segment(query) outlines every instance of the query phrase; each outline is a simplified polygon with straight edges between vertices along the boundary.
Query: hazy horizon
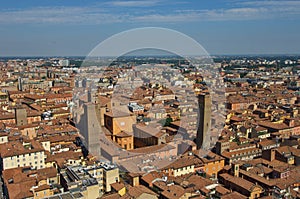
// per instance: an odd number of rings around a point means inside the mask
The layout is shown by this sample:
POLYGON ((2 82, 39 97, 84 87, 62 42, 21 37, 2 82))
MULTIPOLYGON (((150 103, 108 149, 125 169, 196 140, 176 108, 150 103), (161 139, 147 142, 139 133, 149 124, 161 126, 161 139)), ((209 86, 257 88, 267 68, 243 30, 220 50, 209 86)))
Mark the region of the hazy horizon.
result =
POLYGON ((31 0, 24 2, 14 0, 2 2, 0 11, 0 26, 1 34, 0 41, 1 45, 0 56, 86 56, 91 50, 101 42, 113 35, 133 28, 152 27, 160 27, 172 29, 181 32, 194 39, 199 43, 212 55, 231 55, 300 54, 299 43, 300 1, 268 0, 257 1, 243 0, 187 1, 155 0, 135 0, 91 1, 85 2, 77 0, 73 1, 57 1, 47 0, 43 1, 31 0))

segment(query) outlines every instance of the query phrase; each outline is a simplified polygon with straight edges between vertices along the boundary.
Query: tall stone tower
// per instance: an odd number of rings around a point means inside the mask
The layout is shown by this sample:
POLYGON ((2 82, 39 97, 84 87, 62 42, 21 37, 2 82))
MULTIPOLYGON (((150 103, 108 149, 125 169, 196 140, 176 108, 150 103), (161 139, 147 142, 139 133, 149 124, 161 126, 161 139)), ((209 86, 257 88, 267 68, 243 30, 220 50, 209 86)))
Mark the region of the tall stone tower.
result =
POLYGON ((21 91, 23 90, 23 81, 21 77, 18 77, 18 90, 21 91))
POLYGON ((203 148, 209 147, 209 136, 211 125, 211 96, 208 94, 201 94, 199 95, 198 96, 198 104, 199 108, 198 115, 198 125, 196 141, 197 147, 198 149, 203 148))
POLYGON ((15 121, 17 126, 24 125, 28 124, 27 123, 27 114, 26 109, 22 108, 16 108, 15 111, 15 121))
POLYGON ((98 151, 100 140, 99 142, 100 136, 100 134, 102 131, 99 121, 98 122, 99 114, 97 109, 97 105, 93 103, 85 103, 84 106, 84 114, 82 115, 82 119, 80 122, 79 128, 81 133, 84 138, 84 143, 89 152, 96 156, 99 155, 97 149, 98 151))

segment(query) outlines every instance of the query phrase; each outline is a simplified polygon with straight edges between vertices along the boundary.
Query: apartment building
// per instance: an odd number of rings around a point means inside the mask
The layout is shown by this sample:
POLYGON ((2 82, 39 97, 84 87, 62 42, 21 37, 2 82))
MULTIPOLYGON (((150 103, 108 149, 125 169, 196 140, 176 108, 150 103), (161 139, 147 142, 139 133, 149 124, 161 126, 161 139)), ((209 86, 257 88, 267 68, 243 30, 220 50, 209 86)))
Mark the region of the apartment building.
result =
POLYGON ((20 140, 12 141, 6 143, 0 144, 0 155, 1 169, 4 170, 13 168, 22 167, 28 166, 33 168, 40 169, 45 167, 45 150, 42 145, 38 142, 34 140, 24 141, 24 140, 20 138, 20 140))
POLYGON ((104 193, 112 191, 111 184, 120 181, 119 174, 119 170, 116 166, 109 163, 100 162, 92 165, 85 166, 79 165, 73 166, 69 166, 66 168, 61 170, 61 183, 65 190, 68 190, 72 192, 80 191, 83 195, 85 199, 101 197, 104 193))

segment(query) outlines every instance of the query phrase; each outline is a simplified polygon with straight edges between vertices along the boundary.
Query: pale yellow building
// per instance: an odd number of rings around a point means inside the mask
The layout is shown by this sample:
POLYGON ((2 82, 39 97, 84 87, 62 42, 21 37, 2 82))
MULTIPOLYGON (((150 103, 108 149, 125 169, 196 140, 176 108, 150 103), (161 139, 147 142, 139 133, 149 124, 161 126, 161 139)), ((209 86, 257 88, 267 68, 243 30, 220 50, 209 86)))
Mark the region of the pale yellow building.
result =
POLYGON ((3 170, 8 169, 19 167, 23 167, 28 166, 33 168, 40 169, 45 167, 45 151, 42 145, 36 141, 32 140, 28 141, 16 140, 18 141, 11 141, 6 143, 0 144, 0 152, 1 164, 3 170))

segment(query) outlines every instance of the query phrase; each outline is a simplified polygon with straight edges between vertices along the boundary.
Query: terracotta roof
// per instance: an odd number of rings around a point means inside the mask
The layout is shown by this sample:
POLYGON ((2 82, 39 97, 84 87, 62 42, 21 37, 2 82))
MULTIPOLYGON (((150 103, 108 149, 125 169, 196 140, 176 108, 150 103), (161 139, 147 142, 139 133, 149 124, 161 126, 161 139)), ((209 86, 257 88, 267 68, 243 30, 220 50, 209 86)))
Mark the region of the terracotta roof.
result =
POLYGON ((252 189, 256 186, 258 186, 249 181, 239 177, 232 176, 226 173, 222 173, 224 174, 220 174, 220 177, 224 179, 229 182, 241 187, 249 191, 250 193, 252 189))
POLYGON ((288 154, 290 153, 291 155, 298 156, 299 158, 300 154, 300 149, 294 148, 295 147, 286 146, 283 146, 276 148, 277 151, 282 154, 288 154))
POLYGON ((17 184, 7 184, 8 194, 9 192, 9 198, 18 199, 28 198, 29 197, 33 197, 33 192, 30 191, 30 188, 33 186, 35 186, 35 180, 31 180, 33 181, 29 181, 17 184))
POLYGON ((278 130, 281 130, 290 128, 292 128, 287 125, 288 124, 282 123, 275 123, 268 121, 262 121, 258 123, 259 125, 264 127, 266 128, 270 128, 278 130))
POLYGON ((206 153, 206 156, 200 158, 203 163, 215 162, 216 161, 224 160, 224 158, 210 151, 207 155, 206 153))
POLYGON ((167 166, 163 168, 163 170, 168 169, 177 169, 186 167, 191 166, 199 165, 203 165, 203 162, 200 160, 201 159, 193 155, 189 156, 185 156, 181 157, 168 165, 167 166))
POLYGON ((65 152, 57 153, 53 155, 47 156, 47 157, 45 161, 46 162, 54 162, 59 160, 62 161, 71 159, 76 160, 78 160, 82 158, 83 156, 81 152, 67 151, 65 152))
POLYGON ((167 186, 167 189, 162 192, 161 194, 164 198, 171 199, 177 199, 181 198, 184 194, 185 192, 184 188, 180 187, 182 186, 176 185, 170 185, 172 186, 167 186))
POLYGON ((261 145, 263 147, 272 145, 276 144, 276 141, 274 140, 263 139, 265 140, 261 140, 259 143, 259 145, 261 145))
POLYGON ((49 178, 56 177, 57 175, 57 170, 53 167, 35 170, 32 170, 28 167, 19 167, 17 168, 4 170, 3 173, 3 178, 4 182, 8 189, 10 199, 11 198, 24 198, 33 196, 31 189, 33 186, 37 186, 34 191, 39 191, 47 189, 51 189, 49 185, 44 185, 38 186, 38 185, 41 180, 45 180, 49 178))
POLYGON ((139 177, 143 174, 139 173, 128 173, 128 177, 129 176, 133 178, 135 177, 139 177))
POLYGON ((148 194, 158 197, 158 194, 157 194, 148 188, 142 185, 140 185, 138 186, 133 187, 131 186, 127 187, 127 192, 124 198, 126 198, 126 196, 129 198, 137 198, 141 196, 141 195, 145 193, 148 194))
POLYGON ((142 180, 146 182, 147 184, 151 184, 152 182, 153 181, 158 178, 162 178, 163 177, 163 173, 160 173, 156 171, 155 171, 148 173, 142 176, 141 179, 142 180))
POLYGON ((40 152, 44 151, 44 149, 40 143, 34 140, 31 140, 29 144, 31 145, 30 147, 26 147, 19 141, 11 141, 6 143, 0 144, 0 153, 2 158, 5 157, 9 157, 19 155, 27 154, 31 153, 40 152))
POLYGON ((113 194, 104 195, 100 198, 103 199, 119 199, 120 197, 121 196, 117 193, 113 193, 113 194))
POLYGON ((57 170, 53 167, 49 167, 45 168, 39 169, 36 171, 38 175, 42 175, 47 177, 48 178, 52 178, 57 176, 57 170))
POLYGON ((230 190, 229 190, 222 186, 217 186, 215 189, 217 193, 221 194, 219 195, 224 195, 230 193, 230 190))
POLYGON ((245 199, 249 198, 239 193, 234 191, 234 192, 227 194, 221 197, 221 199, 245 199))
POLYGON ((101 106, 104 106, 111 102, 111 98, 110 98, 103 96, 99 95, 101 96, 98 96, 99 102, 101 106))
POLYGON ((214 184, 213 181, 210 180, 200 176, 193 173, 192 174, 188 174, 180 176, 174 177, 174 179, 173 179, 169 177, 169 180, 172 181, 177 184, 182 186, 182 187, 186 189, 186 192, 190 192, 188 193, 194 192, 207 186, 210 185, 214 184))
POLYGON ((119 191, 125 187, 124 183, 118 182, 110 184, 113 189, 117 191, 119 191))
POLYGON ((75 138, 79 135, 74 134, 76 135, 57 135, 47 136, 39 138, 35 138, 40 142, 47 141, 50 141, 50 143, 65 142, 71 142, 75 141, 75 138))
POLYGON ((245 148, 247 149, 243 149, 235 151, 227 152, 229 151, 224 151, 222 154, 222 156, 229 159, 237 155, 242 155, 246 153, 247 154, 249 153, 247 152, 253 153, 257 153, 261 151, 261 149, 255 148, 245 148))

